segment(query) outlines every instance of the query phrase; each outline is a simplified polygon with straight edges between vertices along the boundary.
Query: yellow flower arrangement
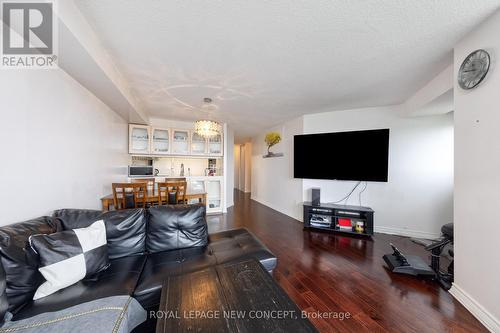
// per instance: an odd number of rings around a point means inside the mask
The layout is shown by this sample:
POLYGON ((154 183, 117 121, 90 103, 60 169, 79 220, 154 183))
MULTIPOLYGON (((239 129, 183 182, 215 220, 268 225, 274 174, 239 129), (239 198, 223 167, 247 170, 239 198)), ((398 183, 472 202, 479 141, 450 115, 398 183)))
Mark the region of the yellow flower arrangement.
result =
POLYGON ((280 133, 276 132, 270 132, 268 133, 267 133, 264 140, 267 145, 268 149, 268 155, 272 155, 273 154, 269 151, 271 147, 277 144, 281 141, 281 137, 280 133))

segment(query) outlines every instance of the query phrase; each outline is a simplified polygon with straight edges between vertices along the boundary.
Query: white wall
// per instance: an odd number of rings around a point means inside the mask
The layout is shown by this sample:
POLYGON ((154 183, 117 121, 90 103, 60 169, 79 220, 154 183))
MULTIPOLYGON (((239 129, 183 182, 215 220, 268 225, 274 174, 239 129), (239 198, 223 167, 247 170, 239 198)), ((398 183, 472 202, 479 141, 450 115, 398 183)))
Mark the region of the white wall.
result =
POLYGON ((239 144, 235 144, 233 148, 234 154, 233 152, 234 166, 234 188, 236 189, 240 189, 240 149, 241 149, 239 144))
MULTIPOLYGON (((390 128, 389 179, 388 183, 376 182, 369 182, 366 190, 362 195, 362 205, 369 206, 375 210, 375 231, 418 237, 438 237, 441 225, 453 221, 453 119, 452 114, 424 117, 403 117, 399 106, 329 112, 304 116, 304 134, 390 128)), ((355 186, 356 182, 346 181, 303 180, 303 198, 306 202, 311 200, 310 188, 317 187, 321 188, 321 202, 334 202, 340 200, 355 186)), ((363 188, 359 186, 347 204, 359 205, 358 191, 363 188)), ((334 153, 335 147, 325 147, 325 155, 334 153)))
POLYGON ((239 190, 240 190, 244 192, 245 190, 245 175, 246 169, 245 171, 246 162, 245 164, 246 154, 245 147, 244 145, 240 145, 240 159, 239 168, 240 166, 239 173, 239 190))
POLYGON ((133 92, 129 83, 119 70, 108 51, 103 45, 100 37, 82 14, 75 1, 57 1, 58 32, 59 66, 67 73, 125 119, 137 123, 147 123, 148 117, 142 104, 133 92))
POLYGON ((125 180, 128 160, 127 149, 127 126, 126 122, 78 83, 61 70, 4 70, 0 76, 0 122, 2 129, 0 133, 0 150, 2 154, 2 160, 0 164, 0 203, 2 214, 0 226, 50 213, 54 209, 70 207, 100 209, 100 197, 111 193, 111 183, 125 180))
POLYGON ((500 333, 500 253, 498 243, 498 232, 500 224, 496 212, 500 204, 500 196, 498 192, 500 185, 500 74, 498 66, 498 56, 500 52, 500 12, 496 14, 459 42, 454 51, 455 77, 462 62, 469 53, 480 48, 487 50, 492 58, 492 65, 484 81, 476 89, 465 91, 458 87, 455 80, 454 96, 455 106, 455 237, 454 245, 455 253, 455 282, 451 292, 492 331, 500 333))
MULTIPOLYGON (((270 129, 281 132, 284 140, 272 149, 276 152, 285 152, 283 157, 262 159, 266 148, 263 141, 266 131, 253 138, 252 175, 252 198, 272 208, 302 221, 302 201, 311 201, 311 188, 318 187, 322 189, 321 196, 322 202, 334 202, 345 196, 354 186, 356 182, 297 179, 293 179, 293 136, 297 134, 390 128, 389 183, 370 182, 362 197, 362 204, 371 207, 375 210, 375 231, 403 235, 432 238, 439 236, 441 225, 453 221, 453 114, 449 114, 423 117, 405 117, 402 106, 387 107, 340 111, 308 115, 289 121, 282 126, 270 129)), ((347 204, 358 204, 358 189, 347 204)), ((328 160, 327 155, 334 152, 334 147, 325 147, 324 161, 328 160)), ((328 159, 333 160, 333 154, 328 159)))
POLYGON ((234 188, 247 193, 251 192, 251 171, 252 146, 251 142, 246 142, 248 143, 242 144, 234 145, 234 188))
POLYGON ((234 205, 234 180, 235 176, 234 161, 234 129, 227 127, 227 134, 225 138, 225 152, 224 157, 226 160, 224 171, 225 179, 225 189, 226 209, 234 205))
POLYGON ((252 186, 251 187, 252 167, 252 142, 248 142, 244 144, 244 155, 244 164, 245 162, 244 169, 244 182, 243 191, 247 193, 251 192, 252 186))
POLYGON ((149 125, 162 128, 186 129, 193 130, 194 130, 194 122, 190 121, 181 121, 173 120, 162 118, 151 117, 150 120, 149 125))
POLYGON ((293 136, 303 132, 303 127, 302 118, 296 118, 279 127, 272 128, 252 138, 252 144, 253 148, 252 152, 251 187, 252 189, 251 198, 296 219, 302 220, 302 180, 293 178, 293 136), (281 133, 283 141, 272 148, 272 152, 280 152, 284 153, 284 157, 262 158, 267 152, 267 148, 264 142, 265 134, 270 131, 277 131, 281 133))

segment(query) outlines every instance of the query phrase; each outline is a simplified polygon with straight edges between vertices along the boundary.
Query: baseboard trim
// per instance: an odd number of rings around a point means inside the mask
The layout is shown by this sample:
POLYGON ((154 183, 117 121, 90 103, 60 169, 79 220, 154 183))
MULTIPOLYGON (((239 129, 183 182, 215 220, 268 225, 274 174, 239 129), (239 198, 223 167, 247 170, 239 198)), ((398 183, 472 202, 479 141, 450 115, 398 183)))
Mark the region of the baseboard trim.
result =
POLYGON ((481 305, 458 285, 453 283, 452 287, 449 291, 452 296, 456 299, 472 314, 490 331, 496 333, 500 333, 500 320, 494 316, 481 305))
POLYGON ((440 234, 438 234, 427 232, 412 230, 399 228, 380 226, 375 225, 374 228, 374 232, 401 236, 417 238, 428 239, 434 239, 440 237, 440 234))
POLYGON ((252 195, 251 198, 251 200, 253 200, 274 210, 278 212, 296 220, 297 220, 302 223, 302 218, 298 218, 295 216, 291 215, 283 209, 280 209, 280 208, 273 205, 266 201, 252 195))

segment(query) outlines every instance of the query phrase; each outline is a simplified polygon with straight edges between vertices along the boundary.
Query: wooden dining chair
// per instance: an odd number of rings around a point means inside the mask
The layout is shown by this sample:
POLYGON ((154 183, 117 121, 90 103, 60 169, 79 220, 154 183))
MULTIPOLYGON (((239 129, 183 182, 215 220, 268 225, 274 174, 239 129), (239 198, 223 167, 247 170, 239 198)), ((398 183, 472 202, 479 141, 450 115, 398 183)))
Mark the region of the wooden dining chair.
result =
POLYGON ((116 210, 120 210, 134 208, 145 208, 147 203, 147 185, 146 181, 141 183, 112 183, 113 194, 113 198, 114 206, 116 210))
POLYGON ((158 182, 158 187, 159 205, 167 204, 171 204, 186 203, 186 199, 187 181, 182 181, 174 182, 171 181, 167 182, 158 182))
MULTIPOLYGON (((147 184, 146 191, 147 189, 147 193, 154 193, 155 191, 155 187, 156 179, 154 178, 131 178, 130 181, 132 183, 145 183, 147 184)), ((158 202, 149 201, 148 204, 149 205, 153 205, 153 206, 158 204, 158 202)))
MULTIPOLYGON (((178 183, 187 182, 186 178, 184 177, 175 177, 177 178, 171 177, 167 177, 169 178, 165 178, 165 182, 170 184, 174 183, 178 183)), ((180 198, 179 197, 178 203, 185 203, 186 199, 185 198, 185 191, 187 187, 187 184, 185 184, 182 188, 181 186, 181 191, 182 191, 181 196, 184 196, 180 198), (182 190, 183 188, 184 190, 183 192, 182 190)))
POLYGON ((177 203, 186 204, 187 202, 186 196, 187 190, 187 183, 185 179, 182 181, 180 181, 176 183, 173 183, 174 186, 177 187, 177 203))

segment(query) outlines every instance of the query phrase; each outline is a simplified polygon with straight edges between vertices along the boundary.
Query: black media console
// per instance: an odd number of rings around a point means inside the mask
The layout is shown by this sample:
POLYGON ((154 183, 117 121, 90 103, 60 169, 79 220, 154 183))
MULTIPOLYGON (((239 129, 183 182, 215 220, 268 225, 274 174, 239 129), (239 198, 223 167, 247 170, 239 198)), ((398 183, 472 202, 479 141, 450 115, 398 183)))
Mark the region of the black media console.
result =
POLYGON ((373 235, 373 219, 374 211, 368 207, 343 205, 329 204, 321 204, 318 206, 314 205, 310 202, 304 202, 303 207, 304 205, 304 228, 319 229, 327 231, 358 235, 369 236, 373 235))

